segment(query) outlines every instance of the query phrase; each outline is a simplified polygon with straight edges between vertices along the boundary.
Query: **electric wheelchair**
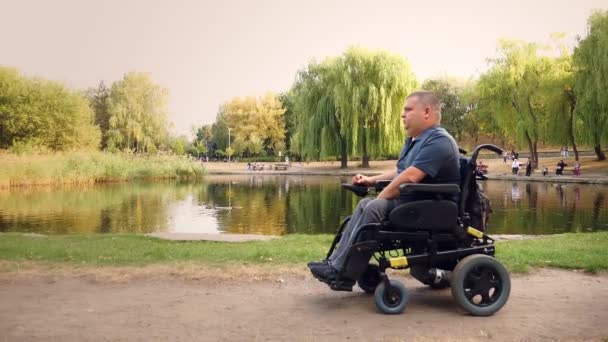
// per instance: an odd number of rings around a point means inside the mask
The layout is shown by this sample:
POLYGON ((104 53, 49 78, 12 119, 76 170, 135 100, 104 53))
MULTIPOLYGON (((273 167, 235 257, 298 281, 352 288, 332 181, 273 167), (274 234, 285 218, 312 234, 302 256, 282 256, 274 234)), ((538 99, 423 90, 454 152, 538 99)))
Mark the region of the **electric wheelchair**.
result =
MULTIPOLYGON (((510 292, 510 276, 504 266, 493 257, 495 252, 494 240, 485 233, 485 222, 480 224, 479 216, 483 214, 473 203, 475 196, 479 196, 476 179, 486 179, 477 169, 476 160, 480 151, 486 149, 501 155, 503 151, 494 145, 485 144, 477 147, 469 158, 460 156, 461 184, 402 184, 399 191, 403 194, 424 194, 426 199, 403 203, 390 212, 386 222, 367 224, 360 229, 348 253, 344 267, 333 280, 318 279, 327 283, 332 290, 351 291, 355 281, 362 290, 375 296, 376 305, 380 312, 388 314, 400 314, 408 304, 408 289, 398 280, 389 280, 386 269, 410 269, 411 276, 434 289, 451 288, 452 294, 459 306, 474 316, 489 316, 501 309, 508 299, 510 292), (459 197, 458 202, 454 202, 454 196, 459 197)), ((371 188, 346 184, 341 185, 362 197, 374 192, 379 193, 391 181, 381 181, 371 188)), ((350 218, 343 220, 327 254, 326 260, 339 243, 343 230, 350 218)), ((460 149, 461 154, 467 153, 460 149)))

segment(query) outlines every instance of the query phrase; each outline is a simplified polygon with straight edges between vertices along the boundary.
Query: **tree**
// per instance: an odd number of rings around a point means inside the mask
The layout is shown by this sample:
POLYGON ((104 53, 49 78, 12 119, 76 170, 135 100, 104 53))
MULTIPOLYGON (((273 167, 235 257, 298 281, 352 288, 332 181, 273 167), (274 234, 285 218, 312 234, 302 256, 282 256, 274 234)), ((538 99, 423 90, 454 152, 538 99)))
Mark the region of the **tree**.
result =
POLYGON ((407 61, 401 57, 384 52, 370 52, 360 48, 349 48, 341 57, 329 58, 320 63, 312 62, 304 69, 299 71, 291 91, 294 96, 297 129, 292 140, 292 151, 295 140, 297 150, 305 157, 317 158, 332 155, 340 155, 341 167, 346 169, 348 155, 361 154, 364 168, 369 166, 369 155, 390 154, 397 154, 401 146, 404 135, 399 118, 406 95, 415 87, 416 81, 407 61))
POLYGON ((381 51, 373 52, 357 47, 351 47, 338 59, 334 89, 334 97, 338 111, 344 113, 341 117, 343 121, 342 126, 352 129, 351 137, 352 141, 351 152, 355 154, 362 153, 362 167, 369 167, 369 153, 375 155, 388 152, 398 152, 402 146, 403 129, 399 123, 405 98, 417 85, 416 79, 407 61, 400 56, 381 51))
POLYGON ((465 118, 468 109, 463 94, 465 90, 466 83, 460 80, 443 77, 444 78, 430 79, 425 81, 422 86, 423 89, 435 92, 438 96, 441 102, 441 124, 458 142, 462 137, 466 123, 465 118))
POLYGON ((204 125, 197 129, 196 132, 195 144, 200 153, 206 155, 210 152, 214 153, 212 150, 210 151, 212 144, 213 140, 212 125, 204 125))
POLYGON ((562 145, 564 141, 569 141, 573 148, 575 156, 575 160, 579 160, 578 150, 575 135, 576 118, 575 111, 577 100, 577 93, 575 89, 574 69, 572 57, 563 41, 564 34, 556 34, 553 37, 556 42, 556 49, 559 56, 551 60, 551 72, 546 73, 544 77, 546 96, 545 101, 549 115, 545 133, 546 141, 562 145))
POLYGON ((212 125, 211 129, 213 140, 214 148, 217 150, 222 150, 222 153, 228 146, 228 126, 226 114, 223 106, 221 106, 216 117, 216 121, 212 125))
POLYGON ((551 70, 547 57, 541 57, 537 54, 538 48, 537 44, 518 41, 501 40, 499 47, 500 57, 490 60, 491 68, 480 77, 479 85, 481 100, 485 109, 491 111, 495 117, 498 124, 506 134, 518 141, 527 143, 533 167, 538 165, 538 156, 537 152, 538 142, 541 137, 541 126, 546 118, 543 98, 542 77, 551 70))
POLYGON ((97 88, 90 88, 85 91, 85 95, 89 101, 90 106, 94 113, 94 123, 99 126, 101 133, 101 147, 106 149, 108 136, 107 133, 110 128, 109 124, 110 116, 108 109, 108 102, 110 94, 110 89, 106 87, 103 81, 101 81, 97 88))
POLYGON ((228 146, 228 128, 230 128, 231 143, 233 152, 244 156, 259 155, 263 150, 267 153, 274 153, 274 146, 280 142, 284 142, 285 136, 284 107, 275 94, 269 93, 261 97, 234 98, 223 104, 218 112, 216 121, 211 128, 211 133, 218 147, 226 151, 228 146))
POLYGON ((290 91, 279 94, 279 99, 285 111, 284 113, 285 131, 285 150, 290 150, 292 138, 296 131, 296 119, 294 111, 295 106, 294 97, 290 91))
POLYGON ((172 142, 170 143, 173 153, 177 155, 182 155, 186 153, 187 152, 186 148, 188 147, 188 140, 186 136, 181 135, 172 139, 172 142))
POLYGON ((203 126, 197 129, 196 132, 196 141, 199 142, 207 142, 213 140, 212 127, 211 125, 203 125, 203 126))
POLYGON ((167 139, 169 126, 167 119, 168 113, 167 105, 168 91, 153 83, 152 79, 148 74, 132 72, 125 75, 122 80, 115 82, 112 86, 108 102, 109 126, 107 143, 108 147, 114 147, 126 149, 133 149, 137 152, 146 151, 151 144, 158 145, 167 139))
POLYGON ((591 15, 588 21, 588 35, 580 41, 574 52, 575 78, 575 86, 578 95, 575 111, 582 120, 582 124, 587 134, 582 137, 587 142, 593 145, 598 160, 605 160, 606 157, 601 148, 601 144, 608 144, 608 97, 606 93, 608 86, 608 11, 597 11, 591 15))
POLYGON ((86 99, 79 93, 67 89, 60 83, 38 79, 30 79, 23 77, 14 69, 0 67, 0 147, 7 148, 16 143, 24 143, 55 150, 66 150, 98 148, 100 139, 99 128, 93 124, 93 114, 86 99))

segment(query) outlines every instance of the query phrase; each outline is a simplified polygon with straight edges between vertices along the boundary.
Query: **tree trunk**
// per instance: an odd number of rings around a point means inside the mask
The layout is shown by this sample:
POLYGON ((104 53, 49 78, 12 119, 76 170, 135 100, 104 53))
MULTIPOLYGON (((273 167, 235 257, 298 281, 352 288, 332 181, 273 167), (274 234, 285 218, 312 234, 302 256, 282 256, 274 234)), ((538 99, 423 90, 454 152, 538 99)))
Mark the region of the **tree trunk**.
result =
POLYGON ((599 161, 607 160, 605 155, 601 149, 601 145, 599 144, 598 144, 594 146, 594 150, 599 161))
POLYGON ((346 139, 341 137, 340 136, 341 148, 341 168, 343 169, 347 168, 347 148, 346 139))
POLYGON ((537 144, 537 140, 534 140, 533 145, 533 150, 534 152, 532 160, 532 168, 535 169, 538 167, 538 157, 537 144))
POLYGON ((529 148, 530 159, 532 163, 532 167, 535 168, 537 167, 538 161, 536 150, 537 141, 532 141, 527 131, 526 131, 525 135, 529 148))
POLYGON ((575 141, 574 132, 574 118, 575 104, 576 104, 575 100, 574 95, 571 95, 570 108, 570 112, 568 128, 568 132, 571 144, 572 144, 574 153, 575 155, 575 161, 579 161, 579 155, 575 141))
POLYGON ((366 138, 365 131, 362 137, 362 144, 363 150, 362 163, 362 167, 365 168, 369 168, 369 157, 367 151, 366 138))

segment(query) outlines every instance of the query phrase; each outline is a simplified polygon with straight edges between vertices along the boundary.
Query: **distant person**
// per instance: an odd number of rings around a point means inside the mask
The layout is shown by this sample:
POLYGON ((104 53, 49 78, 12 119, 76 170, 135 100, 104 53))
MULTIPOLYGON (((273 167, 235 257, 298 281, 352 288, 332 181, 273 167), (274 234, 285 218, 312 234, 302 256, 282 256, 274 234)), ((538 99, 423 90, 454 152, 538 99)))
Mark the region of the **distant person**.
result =
POLYGON ((560 155, 561 157, 565 157, 565 150, 563 145, 561 146, 560 147, 560 155))
POLYGON ((247 165, 247 170, 250 171, 251 171, 251 166, 252 168, 251 163, 252 162, 248 162, 247 165))
POLYGON ((507 161, 508 155, 506 151, 504 151, 502 155, 503 159, 503 163, 505 163, 506 165, 507 161))
POLYGON ((563 174, 564 167, 568 165, 564 163, 563 159, 559 162, 557 163, 556 172, 556 176, 564 175, 563 174))
POLYGON ((518 160, 514 158, 512 164, 512 174, 517 175, 518 175, 519 168, 519 164, 518 160))
POLYGON ((487 173, 488 171, 488 165, 483 163, 483 160, 480 160, 477 164, 477 171, 483 173, 487 173))
POLYGON ((566 146, 564 151, 564 155, 566 158, 570 156, 569 155, 568 147, 566 146))
POLYGON ((530 177, 532 170, 532 163, 529 157, 526 164, 526 176, 530 177))
POLYGON ((580 172, 581 168, 580 164, 577 162, 579 161, 575 162, 574 167, 574 175, 576 176, 580 176, 580 172))
POLYGON ((545 176, 547 175, 549 170, 548 169, 546 166, 543 166, 542 169, 542 175, 545 176))

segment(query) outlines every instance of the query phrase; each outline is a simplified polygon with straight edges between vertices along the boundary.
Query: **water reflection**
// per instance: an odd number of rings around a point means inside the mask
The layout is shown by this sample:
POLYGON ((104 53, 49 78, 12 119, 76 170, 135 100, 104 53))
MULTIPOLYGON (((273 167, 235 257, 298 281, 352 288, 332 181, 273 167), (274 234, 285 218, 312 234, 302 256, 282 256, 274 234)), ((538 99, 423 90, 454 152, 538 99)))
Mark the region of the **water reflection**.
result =
MULTIPOLYGON (((210 176, 200 183, 140 183, 118 184, 90 187, 80 187, 16 189, 0 192, 0 231, 22 231, 54 234, 127 232, 144 233, 159 231, 194 232, 210 233, 217 232, 265 234, 279 235, 293 233, 333 233, 341 220, 352 212, 358 200, 356 196, 341 190, 340 183, 347 180, 334 177, 312 177, 252 175, 210 176)), ((607 186, 493 181, 480 183, 488 194, 495 210, 490 220, 490 231, 496 233, 513 233, 546 234, 570 231, 608 230, 607 186)))
POLYGON ((608 187, 591 185, 524 182, 512 182, 507 186, 507 182, 486 182, 483 189, 490 195, 494 209, 494 214, 491 218, 491 232, 502 233, 510 233, 519 232, 531 234, 546 234, 564 232, 583 232, 608 229, 608 208, 603 199, 608 191, 608 187))

